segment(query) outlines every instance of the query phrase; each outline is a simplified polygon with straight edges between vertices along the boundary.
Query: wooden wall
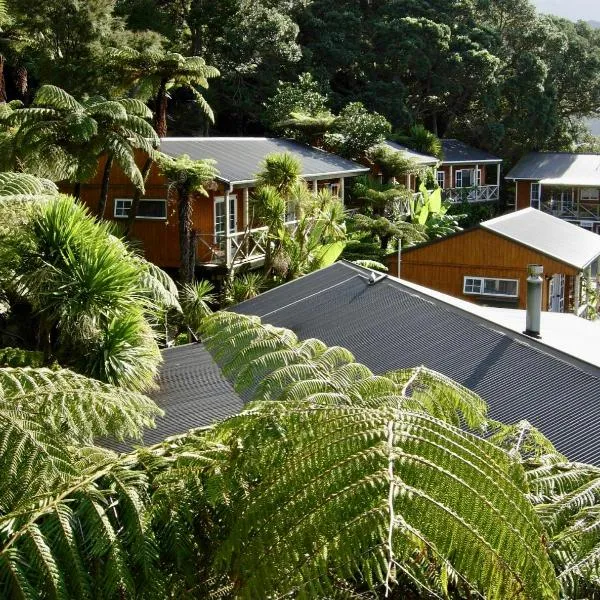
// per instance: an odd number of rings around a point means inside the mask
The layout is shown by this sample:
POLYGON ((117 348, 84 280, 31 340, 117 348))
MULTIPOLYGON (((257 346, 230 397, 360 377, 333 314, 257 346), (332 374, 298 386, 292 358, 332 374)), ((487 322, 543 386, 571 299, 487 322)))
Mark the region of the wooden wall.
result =
MULTIPOLYGON (((167 219, 135 219, 130 234, 131 240, 139 242, 146 259, 162 267, 177 268, 180 263, 179 234, 179 222, 176 195, 169 187, 166 180, 154 165, 149 173, 143 198, 152 199, 167 199, 167 219)), ((225 184, 214 182, 208 196, 194 194, 192 222, 198 237, 197 261, 207 263, 215 261, 215 251, 219 257, 222 253, 215 243, 214 234, 214 198, 225 194, 225 184)), ((117 165, 113 165, 111 176, 107 203, 104 215, 104 219, 115 221, 125 226, 127 220, 114 217, 114 199, 126 199, 134 197, 135 188, 117 165)), ((98 214, 98 208, 104 162, 102 162, 94 179, 88 183, 81 185, 81 201, 88 205, 94 214, 98 214)), ((244 223, 243 196, 243 188, 237 188, 229 194, 237 195, 237 214, 236 231, 243 231, 247 224, 244 223)), ((330 183, 339 183, 339 178, 318 180, 319 189, 330 183)), ((65 185, 62 190, 66 193, 73 193, 73 185, 65 185)), ((141 169, 145 158, 139 157, 138 163, 141 169)), ((312 182, 307 183, 312 190, 312 182)))
POLYGON ((515 181, 516 193, 516 209, 518 210, 530 207, 531 185, 532 181, 515 181))
MULTIPOLYGON (((513 279, 519 279, 518 308, 526 308, 526 281, 528 264, 543 264, 545 276, 562 273, 568 276, 574 276, 578 273, 576 269, 486 230, 481 228, 476 228, 417 248, 405 250, 402 255, 401 278, 471 302, 496 303, 497 298, 488 296, 481 297, 463 294, 463 277, 468 276, 513 279)), ((397 255, 388 255, 388 265, 391 275, 397 275, 397 255)), ((548 294, 548 281, 546 276, 543 295, 543 310, 547 310, 548 294)))

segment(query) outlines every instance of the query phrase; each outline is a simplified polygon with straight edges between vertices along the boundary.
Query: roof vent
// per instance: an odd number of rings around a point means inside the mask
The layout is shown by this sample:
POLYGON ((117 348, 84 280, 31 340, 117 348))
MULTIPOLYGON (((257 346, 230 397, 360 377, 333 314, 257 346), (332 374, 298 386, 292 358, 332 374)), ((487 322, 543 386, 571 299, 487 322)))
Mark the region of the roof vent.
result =
POLYGON ((543 286, 543 266, 536 264, 528 264, 527 291, 526 320, 526 325, 525 334, 536 338, 540 338, 541 313, 543 286))
POLYGON ((371 271, 368 281, 368 286, 374 285, 380 281, 386 278, 388 276, 384 273, 382 273, 378 274, 373 271, 371 271))

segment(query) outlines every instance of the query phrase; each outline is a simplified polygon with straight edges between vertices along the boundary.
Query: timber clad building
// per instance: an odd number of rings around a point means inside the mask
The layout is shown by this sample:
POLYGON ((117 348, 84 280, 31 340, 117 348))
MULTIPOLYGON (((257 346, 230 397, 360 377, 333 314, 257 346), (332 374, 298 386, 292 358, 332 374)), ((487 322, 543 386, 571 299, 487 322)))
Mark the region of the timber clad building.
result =
POLYGON ((532 152, 521 159, 507 175, 506 179, 515 183, 515 205, 517 210, 530 206, 600 234, 600 154, 586 154, 539 152, 532 152))
MULTIPOLYGON (((453 203, 463 203, 498 202, 502 159, 482 150, 455 139, 442 139, 442 159, 440 160, 433 156, 417 152, 395 142, 387 141, 384 145, 389 149, 402 153, 405 159, 409 159, 422 168, 432 168, 439 186, 443 191, 443 197, 445 201, 453 203)), ((416 192, 415 176, 408 174, 405 182, 399 182, 416 192)))
MULTIPOLYGON (((544 281, 542 310, 556 312, 573 312, 584 316, 593 297, 585 291, 589 285, 596 287, 600 268, 600 237, 562 220, 532 208, 528 208, 484 222, 469 230, 403 250, 401 257, 400 276, 404 279, 447 294, 483 305, 526 308, 527 264, 541 264, 544 269, 544 281)), ((387 257, 391 274, 398 275, 397 254, 387 257)))
MULTIPOLYGON (((266 228, 253 217, 250 197, 263 162, 267 155, 286 152, 298 157, 302 166, 302 176, 314 191, 327 188, 343 200, 345 179, 369 171, 360 165, 332 154, 283 139, 269 138, 162 138, 160 151, 170 156, 188 155, 193 159, 214 159, 219 173, 207 196, 199 194, 194 195, 192 222, 196 241, 196 264, 200 266, 229 268, 235 264, 259 264, 265 258, 266 228)), ((140 241, 147 259, 164 268, 177 268, 180 264, 177 205, 166 180, 154 165, 149 175, 131 234, 132 238, 140 241)), ((118 167, 114 166, 111 175, 105 218, 118 221, 127 219, 135 189, 118 167)), ((101 183, 99 174, 95 180, 82 186, 81 198, 93 211, 97 212, 101 183)), ((288 214, 286 226, 292 228, 296 225, 295 214, 288 214)))

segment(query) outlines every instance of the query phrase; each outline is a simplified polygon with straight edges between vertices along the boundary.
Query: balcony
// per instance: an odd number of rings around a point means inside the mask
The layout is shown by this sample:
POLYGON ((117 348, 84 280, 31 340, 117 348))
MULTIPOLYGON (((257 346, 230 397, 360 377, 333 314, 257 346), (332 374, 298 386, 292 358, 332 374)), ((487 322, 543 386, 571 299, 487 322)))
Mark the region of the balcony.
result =
MULTIPOLYGON (((211 265, 238 266, 245 264, 259 265, 264 261, 268 240, 268 226, 264 226, 242 231, 232 232, 217 240, 214 235, 197 235, 197 264, 211 265)), ((299 221, 287 221, 284 226, 294 234, 299 221)))
POLYGON ((472 203, 495 202, 499 200, 499 185, 484 185, 478 186, 454 188, 448 188, 443 190, 443 199, 448 202, 453 203, 472 203))

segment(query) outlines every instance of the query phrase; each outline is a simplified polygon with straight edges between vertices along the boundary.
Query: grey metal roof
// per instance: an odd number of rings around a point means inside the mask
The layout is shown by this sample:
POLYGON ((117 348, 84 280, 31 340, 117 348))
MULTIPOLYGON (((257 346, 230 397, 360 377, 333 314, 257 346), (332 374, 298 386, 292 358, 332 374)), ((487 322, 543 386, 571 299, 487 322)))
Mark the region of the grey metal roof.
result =
POLYGON ((441 300, 442 294, 431 295, 391 276, 371 286, 367 285, 369 271, 345 262, 339 263, 274 289, 235 307, 237 312, 262 316, 264 322, 293 329, 302 338, 316 337, 331 345, 341 345, 351 350, 357 359, 376 373, 423 365, 443 373, 478 393, 489 403, 491 418, 508 423, 526 419, 548 436, 558 449, 572 459, 600 465, 600 440, 597 434, 597 424, 600 420, 600 370, 515 332, 502 327, 453 304, 454 299, 441 300))
POLYGON ((255 181, 256 175, 261 169, 263 161, 268 154, 290 152, 300 159, 302 166, 302 174, 305 178, 353 176, 369 171, 366 167, 333 154, 311 147, 302 145, 290 140, 276 138, 226 137, 198 137, 194 138, 162 138, 160 151, 171 156, 188 155, 193 159, 215 159, 220 174, 218 179, 232 184, 249 183, 255 181))
POLYGON ((529 180, 538 181, 546 185, 583 186, 600 187, 600 155, 594 154, 559 153, 541 152, 532 152, 523 157, 510 171, 505 178, 511 180, 529 180))
POLYGON ((457 139, 442 139, 443 158, 442 165, 457 164, 492 163, 498 164, 502 162, 502 159, 493 155, 492 154, 469 145, 457 139))
POLYGON ((146 429, 142 442, 136 441, 133 444, 102 440, 102 444, 116 451, 128 451, 132 445, 150 445, 158 443, 171 436, 184 433, 191 429, 209 425, 237 413, 242 409, 243 401, 234 391, 230 383, 223 377, 219 368, 202 344, 194 343, 162 350, 163 362, 160 367, 158 379, 158 389, 148 395, 166 412, 164 416, 156 419, 156 429, 146 429))
POLYGON ((600 257, 600 235, 596 234, 539 210, 530 207, 514 212, 508 213, 504 215, 481 223, 480 226, 542 253, 555 259, 580 269, 584 268, 592 261, 600 257))
POLYGON ((439 159, 433 156, 418 152, 396 142, 387 140, 383 144, 390 149, 400 152, 407 158, 420 165, 429 166, 435 166, 440 162, 439 159))

